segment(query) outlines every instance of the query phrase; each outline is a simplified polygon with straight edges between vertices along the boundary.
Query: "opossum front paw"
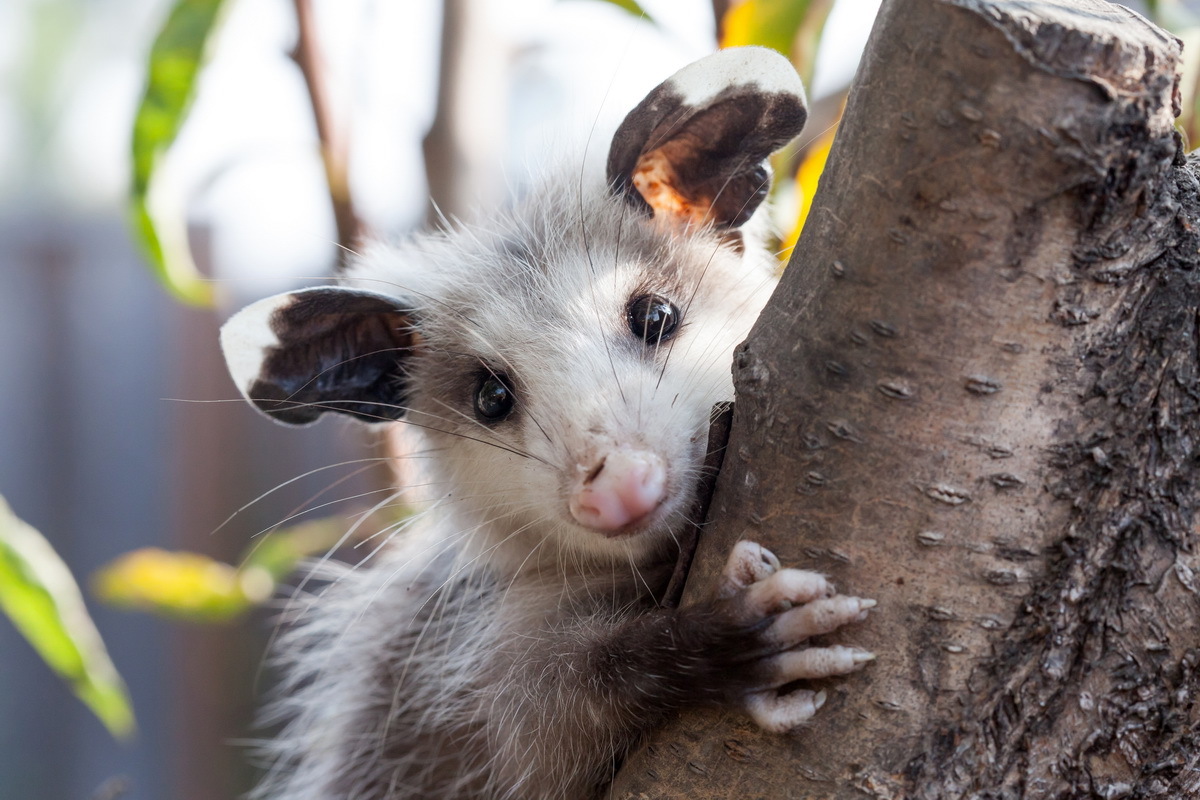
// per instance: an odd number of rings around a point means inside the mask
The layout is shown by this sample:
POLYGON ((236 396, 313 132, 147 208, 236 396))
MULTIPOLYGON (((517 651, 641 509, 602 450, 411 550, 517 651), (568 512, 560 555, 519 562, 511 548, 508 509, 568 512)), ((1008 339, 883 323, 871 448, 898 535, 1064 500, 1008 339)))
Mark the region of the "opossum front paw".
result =
POLYGON ((742 541, 734 547, 724 570, 718 596, 736 625, 756 632, 754 679, 741 704, 760 727, 773 732, 786 732, 812 717, 825 701, 825 693, 799 689, 781 695, 779 688, 794 681, 829 677, 853 672, 875 658, 873 654, 860 648, 842 646, 800 647, 808 638, 833 631, 849 623, 865 620, 869 609, 876 605, 875 600, 839 595, 821 574, 803 570, 781 568, 777 557, 757 543, 742 541))

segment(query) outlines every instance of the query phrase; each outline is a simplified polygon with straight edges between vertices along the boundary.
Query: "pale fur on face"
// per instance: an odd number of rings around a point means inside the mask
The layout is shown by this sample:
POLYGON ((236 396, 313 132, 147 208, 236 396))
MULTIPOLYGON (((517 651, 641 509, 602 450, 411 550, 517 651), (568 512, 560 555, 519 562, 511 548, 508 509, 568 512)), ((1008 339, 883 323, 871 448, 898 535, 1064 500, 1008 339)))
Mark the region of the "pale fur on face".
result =
POLYGON ((732 398, 731 363, 733 348, 743 340, 774 285, 776 264, 755 240, 760 223, 754 221, 743 230, 744 247, 734 247, 711 232, 660 225, 609 194, 596 176, 581 190, 579 173, 565 170, 546 179, 512 210, 472 226, 398 245, 374 245, 347 271, 347 285, 395 295, 414 307, 423 345, 409 366, 409 420, 421 429, 438 458, 429 460, 430 484, 444 487, 458 525, 475 533, 469 539, 512 567, 579 559, 609 563, 658 551, 684 521, 703 456, 712 404, 732 398), (667 463, 668 499, 633 535, 612 539, 576 524, 567 510, 567 488, 594 451, 616 443, 658 452, 667 463), (632 299, 652 292, 670 299, 682 312, 679 330, 669 342, 649 346, 630 332, 626 310, 632 299), (488 424, 476 420, 472 405, 479 375, 488 369, 504 376, 516 396, 515 412, 505 420, 488 424))

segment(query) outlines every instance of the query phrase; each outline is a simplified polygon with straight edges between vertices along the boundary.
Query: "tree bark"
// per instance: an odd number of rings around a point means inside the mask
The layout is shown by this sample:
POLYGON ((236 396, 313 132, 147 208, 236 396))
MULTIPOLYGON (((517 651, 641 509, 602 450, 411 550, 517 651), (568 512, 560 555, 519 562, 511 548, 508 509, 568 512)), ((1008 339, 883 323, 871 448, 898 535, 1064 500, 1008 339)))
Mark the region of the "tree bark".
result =
POLYGON ((739 537, 761 541, 789 564, 825 571, 846 591, 880 601, 868 622, 825 638, 872 649, 879 659, 857 676, 823 683, 829 701, 806 728, 786 738, 759 733, 739 712, 695 712, 674 719, 626 762, 611 791, 614 798, 953 798, 1200 797, 1199 580, 1193 526, 1200 438, 1199 188, 1174 132, 1179 42, 1123 8, 1092 0, 890 0, 881 10, 807 227, 778 291, 735 360, 737 396, 729 448, 683 603, 711 592, 725 554, 739 537))

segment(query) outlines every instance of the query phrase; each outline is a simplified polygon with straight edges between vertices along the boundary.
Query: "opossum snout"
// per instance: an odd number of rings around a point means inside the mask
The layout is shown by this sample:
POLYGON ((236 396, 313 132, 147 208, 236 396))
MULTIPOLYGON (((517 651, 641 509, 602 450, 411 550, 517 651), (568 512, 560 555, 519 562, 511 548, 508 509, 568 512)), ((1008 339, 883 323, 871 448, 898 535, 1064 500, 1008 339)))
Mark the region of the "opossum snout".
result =
POLYGON ((655 510, 666 497, 667 475, 665 462, 658 454, 619 447, 604 453, 599 454, 592 463, 578 466, 580 477, 571 490, 568 502, 570 513, 580 524, 610 536, 620 535, 625 527, 642 519, 655 510))

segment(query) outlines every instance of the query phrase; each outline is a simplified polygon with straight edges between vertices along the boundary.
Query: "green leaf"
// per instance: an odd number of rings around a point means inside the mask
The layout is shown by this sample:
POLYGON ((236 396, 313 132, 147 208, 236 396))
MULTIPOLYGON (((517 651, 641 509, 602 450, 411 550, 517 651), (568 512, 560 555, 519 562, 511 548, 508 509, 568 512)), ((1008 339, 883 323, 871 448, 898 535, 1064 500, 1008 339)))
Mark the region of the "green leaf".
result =
POLYGON ((48 665, 66 680, 74 691, 116 737, 128 738, 134 730, 134 718, 125 686, 108 656, 100 636, 86 609, 79 589, 69 570, 42 535, 15 516, 5 501, 0 496, 0 607, 48 665))
POLYGON ((618 7, 632 14, 649 22, 654 23, 654 19, 648 14, 636 0, 602 0, 602 1, 618 7))
MULTIPOLYGON (((244 571, 262 570, 276 582, 283 580, 294 571, 303 560, 336 546, 346 536, 347 524, 343 518, 329 517, 304 522, 270 532, 250 547, 243 557, 240 569, 244 571)), ((362 537, 373 533, 379 528, 368 525, 362 528, 362 537)))
POLYGON ((171 204, 165 191, 155 191, 155 178, 163 156, 174 141, 186 118, 207 44, 217 26, 224 0, 178 0, 153 44, 148 65, 146 88, 134 121, 132 148, 133 169, 131 206, 133 227, 155 272, 166 287, 181 300, 194 305, 212 305, 212 286, 204 280, 192 260, 187 246, 185 218, 179 203, 171 204))

